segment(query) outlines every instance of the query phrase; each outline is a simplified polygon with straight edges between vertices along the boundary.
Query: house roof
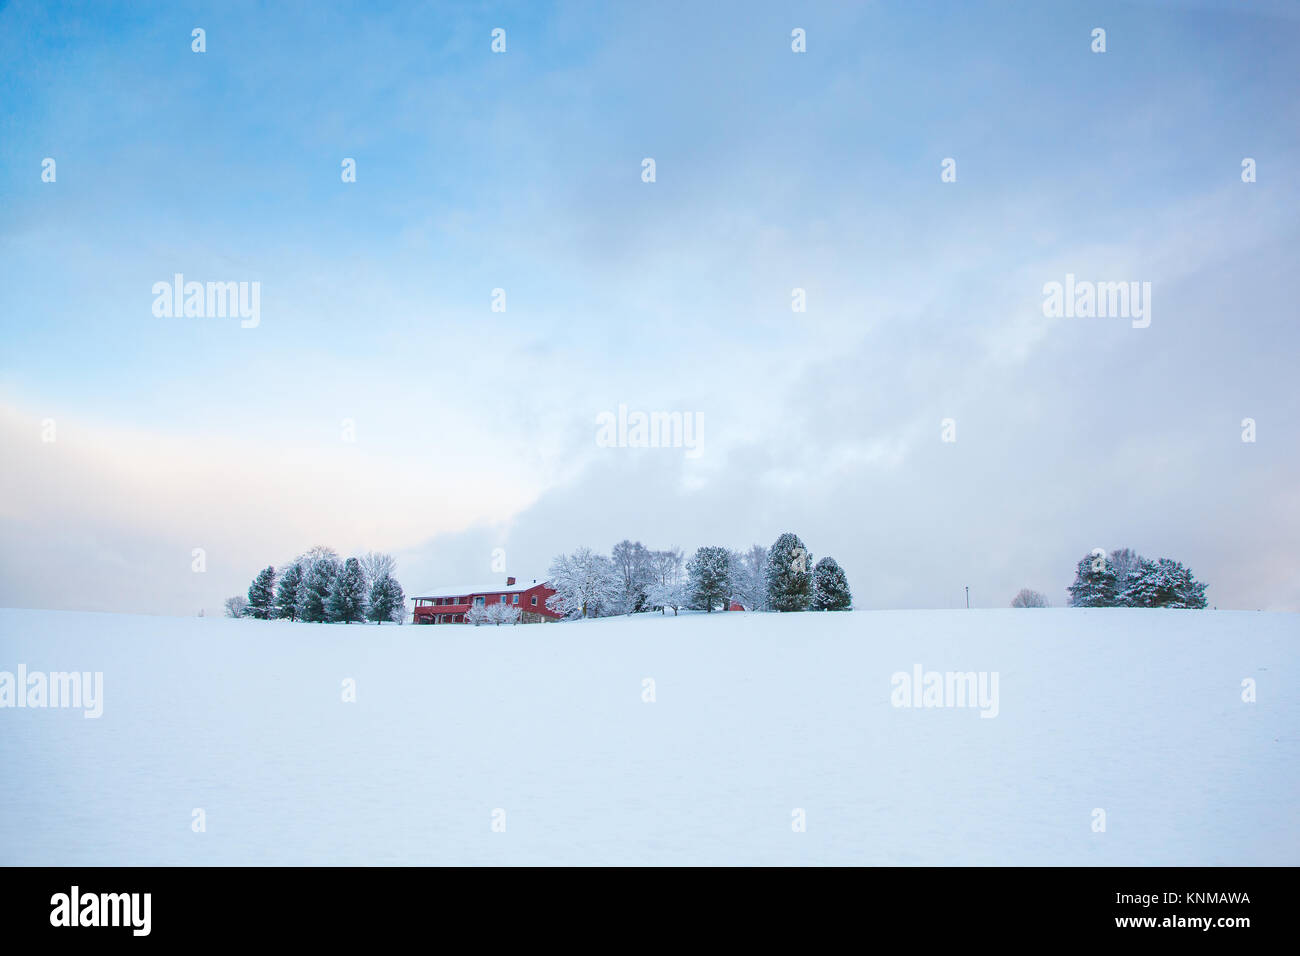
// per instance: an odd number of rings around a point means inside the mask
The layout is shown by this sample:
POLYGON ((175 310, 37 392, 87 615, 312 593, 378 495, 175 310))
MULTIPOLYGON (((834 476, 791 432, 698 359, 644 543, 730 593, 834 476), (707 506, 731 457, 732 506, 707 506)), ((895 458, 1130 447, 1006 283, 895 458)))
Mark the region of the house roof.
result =
POLYGON ((484 586, 482 581, 477 585, 454 585, 437 587, 423 591, 417 594, 411 595, 412 599, 440 597, 460 597, 467 596, 522 592, 544 584, 544 580, 530 580, 518 581, 513 585, 506 585, 503 580, 484 586))

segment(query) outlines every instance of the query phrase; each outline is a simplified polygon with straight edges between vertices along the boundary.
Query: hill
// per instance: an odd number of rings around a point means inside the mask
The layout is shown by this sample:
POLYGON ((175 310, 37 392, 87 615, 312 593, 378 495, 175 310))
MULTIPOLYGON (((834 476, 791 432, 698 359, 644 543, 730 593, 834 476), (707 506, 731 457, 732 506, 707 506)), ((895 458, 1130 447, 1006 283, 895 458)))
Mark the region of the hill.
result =
MULTIPOLYGON (((0 709, 0 862, 11 864, 468 864, 1299 864, 1300 615, 1271 613, 1050 609, 648 616, 507 628, 317 625, 19 610, 0 610, 0 672, 103 671, 102 716, 87 720, 78 709, 0 709), (898 707, 903 673, 975 673, 978 706, 898 707), (1242 702, 1243 679, 1255 681, 1257 702, 1242 702), (194 808, 203 808, 206 832, 191 830, 194 808), (342 702, 344 681, 355 681, 356 703, 342 702), (1094 832, 1094 809, 1105 810, 1105 832, 1094 832), (492 831, 495 810, 504 810, 505 832, 492 831), (654 680, 654 703, 643 701, 647 678, 654 680), (791 827, 802 809, 807 832, 791 827)), ((947 702, 965 685, 939 679, 947 702)))

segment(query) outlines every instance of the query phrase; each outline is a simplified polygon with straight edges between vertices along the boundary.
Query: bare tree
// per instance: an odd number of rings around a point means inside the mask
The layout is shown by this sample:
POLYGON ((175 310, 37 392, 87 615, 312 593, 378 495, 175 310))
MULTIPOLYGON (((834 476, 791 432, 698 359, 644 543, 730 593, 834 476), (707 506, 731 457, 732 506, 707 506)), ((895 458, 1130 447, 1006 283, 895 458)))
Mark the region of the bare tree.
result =
POLYGON ((1045 596, 1040 593, 1030 589, 1026 588, 1020 590, 1011 603, 1011 607, 1016 608, 1044 608, 1049 606, 1048 602, 1045 596))
POLYGON ((366 585, 368 591, 378 581, 386 575, 392 577, 395 571, 395 559, 390 554, 373 551, 369 551, 359 559, 366 585))

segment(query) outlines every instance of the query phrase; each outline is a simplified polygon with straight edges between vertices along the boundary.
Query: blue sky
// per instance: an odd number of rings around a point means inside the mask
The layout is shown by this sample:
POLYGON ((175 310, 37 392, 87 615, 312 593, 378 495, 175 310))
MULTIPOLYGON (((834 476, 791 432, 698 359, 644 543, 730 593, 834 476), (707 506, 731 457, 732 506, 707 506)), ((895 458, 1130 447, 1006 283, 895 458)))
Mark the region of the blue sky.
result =
POLYGON ((491 548, 506 547, 512 572, 534 577, 557 551, 639 537, 651 546, 768 543, 787 529, 844 563, 861 607, 948 606, 968 583, 980 604, 1003 605, 1024 585, 1062 604, 1075 560, 1094 546, 1125 547, 1190 563, 1220 606, 1299 609, 1295 299, 1300 15, 1287 3, 989 4, 356 4, 11 4, 0 5, 0 413, 0 440, 10 467, 0 517, 0 604, 192 613, 244 588, 255 569, 321 543, 398 552, 406 588, 487 572, 491 548), (597 449, 594 417, 619 405, 701 413, 708 445, 698 462, 667 450, 597 449), (1065 276, 1153 282, 1153 324, 1043 318, 1041 287, 1065 276), (153 316, 151 286, 179 272, 194 280, 261 282, 261 323, 153 316), (1241 418, 1258 420, 1258 442, 1240 442, 1241 418), (942 158, 956 158, 958 182, 939 182, 942 158), (208 552, 208 572, 191 573, 192 546, 208 552), (808 312, 791 314, 793 287, 807 289, 808 312), (806 29, 808 53, 790 52, 792 28, 806 29), (944 417, 958 421, 957 443, 939 442, 944 417), (356 158, 357 183, 340 182, 342 158, 356 158), (490 52, 492 28, 507 30, 507 53, 490 52), (1258 160, 1258 182, 1240 182, 1245 156, 1258 160), (207 53, 190 51, 192 28, 206 29, 207 53), (57 182, 41 182, 42 158, 57 160, 57 182), (1096 26, 1107 29, 1107 53, 1088 47, 1096 26), (492 289, 507 290, 507 312, 490 311, 492 289), (641 182, 642 158, 656 159, 657 182, 641 182), (44 419, 59 423, 56 443, 39 441, 44 419))

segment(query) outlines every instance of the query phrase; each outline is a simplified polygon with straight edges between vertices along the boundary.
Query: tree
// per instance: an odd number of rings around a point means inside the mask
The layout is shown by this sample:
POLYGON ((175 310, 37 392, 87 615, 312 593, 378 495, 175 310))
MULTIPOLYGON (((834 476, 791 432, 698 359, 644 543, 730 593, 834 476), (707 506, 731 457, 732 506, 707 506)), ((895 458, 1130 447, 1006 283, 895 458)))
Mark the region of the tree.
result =
POLYGON ((1076 578, 1073 584, 1067 589, 1070 595, 1070 605, 1076 607, 1111 607, 1116 605, 1116 578, 1114 568, 1106 559, 1105 552, 1099 548, 1079 560, 1076 569, 1076 578))
POLYGON ((370 585, 367 616, 372 621, 379 623, 387 621, 401 623, 405 613, 405 596, 402 587, 390 573, 385 571, 370 585))
POLYGON ((841 611, 850 609, 852 602, 851 594, 845 574, 833 557, 824 557, 814 566, 812 607, 817 610, 841 611))
POLYGON ((689 602, 686 585, 681 579, 669 584, 654 583, 647 592, 647 606, 660 608, 662 613, 666 613, 666 609, 672 608, 676 617, 680 608, 686 606, 689 602))
POLYGON ((547 584, 557 592, 547 599, 547 607, 570 618, 596 616, 616 612, 622 593, 621 582, 610 559, 587 548, 579 548, 573 554, 556 556, 548 572, 547 584))
POLYGON ((359 561, 363 574, 367 590, 373 589, 374 584, 386 575, 392 577, 395 573, 396 560, 389 554, 374 551, 370 551, 360 557, 359 561))
POLYGON ((683 565, 683 552, 678 548, 650 552, 649 563, 652 581, 647 590, 646 606, 659 609, 665 614, 667 608, 671 607, 675 614, 686 602, 682 585, 683 565))
POLYGON ((328 601, 336 578, 341 570, 336 557, 322 556, 315 559, 309 566, 304 579, 301 619, 305 621, 323 622, 329 619, 328 601))
POLYGON ((1010 605, 1013 608, 1043 608, 1048 607, 1048 602, 1045 596, 1038 592, 1027 588, 1022 588, 1013 599, 1010 605))
POLYGON ((341 566, 336 552, 331 547, 315 546, 296 560, 303 569, 303 582, 300 588, 299 607, 298 615, 300 620, 312 622, 322 622, 328 619, 328 601, 331 588, 341 566))
POLYGON ((1111 551, 1107 561, 1115 575, 1115 593, 1117 602, 1120 602, 1120 596, 1129 588, 1133 579, 1139 571, 1143 560, 1140 555, 1127 548, 1122 548, 1111 551))
POLYGON ((768 553, 766 569, 767 599, 770 607, 778 611, 802 611, 808 608, 812 595, 811 555, 797 535, 784 532, 776 541, 768 553))
POLYGON ((732 588, 732 563, 731 552, 725 547, 705 546, 698 549, 686 566, 689 579, 688 593, 691 605, 711 612, 719 603, 725 611, 732 588))
POLYGON ((286 568, 280 579, 275 601, 274 616, 282 619, 297 620, 302 596, 304 580, 303 566, 295 561, 286 568))
POLYGON ((1206 606, 1205 591, 1206 585, 1195 580, 1190 569, 1171 559, 1162 558, 1157 561, 1141 560, 1136 573, 1131 576, 1129 585, 1120 597, 1123 606, 1150 608, 1188 608, 1201 609, 1206 606))
POLYGON ((766 577, 768 550, 765 546, 754 544, 746 552, 733 552, 733 570, 734 596, 747 608, 752 611, 769 611, 766 577))
POLYGON ((613 546, 611 554, 611 561, 621 583, 621 592, 619 600, 619 609, 621 613, 631 614, 643 610, 646 604, 646 592, 655 579, 651 559, 653 554, 639 542, 632 542, 626 539, 613 546))
POLYGON ((243 595, 236 595, 226 599, 224 603, 226 616, 232 618, 237 618, 244 617, 248 604, 247 598, 243 595))
POLYGON ((275 570, 274 566, 269 566, 258 573, 248 590, 248 603, 245 614, 250 617, 263 620, 271 618, 274 614, 275 570))
POLYGON ((341 571, 334 580, 330 590, 327 605, 327 613, 329 621, 348 623, 362 621, 365 616, 366 587, 364 575, 358 558, 348 558, 341 571))
POLYGON ((510 625, 517 624, 521 616, 521 612, 519 606, 503 603, 499 603, 488 606, 488 621, 493 624, 499 626, 503 624, 510 625))
POLYGON ((486 605, 475 604, 465 613, 464 622, 477 626, 490 622, 491 618, 490 611, 486 605))

